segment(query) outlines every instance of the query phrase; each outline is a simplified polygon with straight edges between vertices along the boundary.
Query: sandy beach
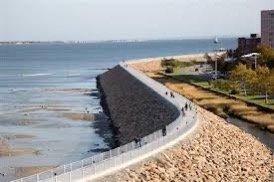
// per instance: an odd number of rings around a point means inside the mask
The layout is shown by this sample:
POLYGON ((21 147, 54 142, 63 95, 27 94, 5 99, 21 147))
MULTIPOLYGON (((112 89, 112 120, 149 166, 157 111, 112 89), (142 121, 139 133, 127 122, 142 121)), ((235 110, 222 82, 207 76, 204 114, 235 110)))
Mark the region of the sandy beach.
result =
MULTIPOLYGON (((145 72, 153 72, 158 71, 163 69, 161 65, 161 60, 166 59, 175 59, 182 62, 192 62, 190 61, 199 62, 206 62, 206 61, 205 57, 204 59, 205 53, 202 53, 198 54, 193 54, 179 55, 163 57, 152 58, 148 58, 136 60, 131 60, 127 61, 132 67, 138 70, 145 72)), ((207 53, 213 58, 217 55, 214 53, 207 53)), ((219 55, 225 54, 223 53, 225 52, 220 52, 216 54, 219 55)))

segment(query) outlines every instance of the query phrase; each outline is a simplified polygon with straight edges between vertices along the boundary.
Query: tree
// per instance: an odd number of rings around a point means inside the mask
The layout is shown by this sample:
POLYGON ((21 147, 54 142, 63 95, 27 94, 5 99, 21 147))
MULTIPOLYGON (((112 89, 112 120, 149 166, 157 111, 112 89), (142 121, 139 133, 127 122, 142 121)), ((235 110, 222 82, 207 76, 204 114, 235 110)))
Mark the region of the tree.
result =
POLYGON ((269 77, 270 81, 270 95, 271 93, 273 97, 274 95, 274 70, 273 68, 270 72, 270 79, 269 77))
POLYGON ((271 92, 271 87, 273 83, 273 80, 271 79, 270 70, 269 71, 268 67, 264 66, 259 66, 256 70, 257 80, 257 84, 260 90, 264 93, 265 97, 265 103, 268 103, 268 93, 271 92))
POLYGON ((254 84, 256 77, 256 72, 249 68, 247 68, 247 66, 243 64, 240 64, 236 66, 235 69, 232 70, 230 74, 230 79, 238 84, 240 88, 244 90, 245 97, 247 94, 247 89, 248 85, 250 87, 254 84))
POLYGON ((259 60, 260 63, 263 64, 267 64, 269 68, 274 68, 274 49, 269 46, 261 45, 257 47, 257 51, 261 54, 261 58, 259 60))

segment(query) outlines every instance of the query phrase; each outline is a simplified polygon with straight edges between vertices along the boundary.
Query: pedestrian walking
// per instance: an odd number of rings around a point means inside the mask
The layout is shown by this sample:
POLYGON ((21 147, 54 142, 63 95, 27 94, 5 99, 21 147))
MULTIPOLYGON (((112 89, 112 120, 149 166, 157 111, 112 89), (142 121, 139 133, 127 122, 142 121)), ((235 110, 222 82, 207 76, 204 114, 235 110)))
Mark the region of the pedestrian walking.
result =
POLYGON ((162 135, 165 136, 166 136, 166 128, 165 126, 162 130, 162 135))
POLYGON ((188 104, 186 102, 185 107, 186 112, 188 109, 188 104))
POLYGON ((138 138, 139 147, 143 146, 142 145, 141 140, 141 138, 138 138))
POLYGON ((181 112, 182 110, 182 115, 185 116, 184 106, 183 108, 182 106, 181 112))
POLYGON ((134 141, 136 145, 136 148, 138 148, 138 138, 134 138, 134 141))

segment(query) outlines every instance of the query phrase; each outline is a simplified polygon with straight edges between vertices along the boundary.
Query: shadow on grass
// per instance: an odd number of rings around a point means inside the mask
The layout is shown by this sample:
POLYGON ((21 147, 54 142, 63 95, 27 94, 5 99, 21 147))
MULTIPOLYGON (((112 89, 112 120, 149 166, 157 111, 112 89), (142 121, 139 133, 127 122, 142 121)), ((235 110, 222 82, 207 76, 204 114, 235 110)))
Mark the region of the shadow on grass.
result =
POLYGON ((208 80, 208 79, 201 75, 192 75, 182 74, 180 75, 170 75, 175 79, 185 81, 197 83, 200 82, 207 82, 208 80))

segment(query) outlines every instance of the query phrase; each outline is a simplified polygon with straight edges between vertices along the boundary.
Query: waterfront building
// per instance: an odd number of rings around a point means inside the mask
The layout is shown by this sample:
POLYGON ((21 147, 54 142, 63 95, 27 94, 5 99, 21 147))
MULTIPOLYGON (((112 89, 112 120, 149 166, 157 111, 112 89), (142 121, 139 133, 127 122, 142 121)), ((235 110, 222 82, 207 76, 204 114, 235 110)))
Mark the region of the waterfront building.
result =
POLYGON ((274 10, 263 10, 265 11, 261 11, 261 32, 262 44, 270 46, 274 48, 274 10))
POLYGON ((256 34, 251 34, 249 38, 244 37, 238 38, 238 51, 241 55, 245 54, 249 54, 257 51, 256 50, 256 49, 259 44, 260 46, 261 40, 261 38, 256 34))

